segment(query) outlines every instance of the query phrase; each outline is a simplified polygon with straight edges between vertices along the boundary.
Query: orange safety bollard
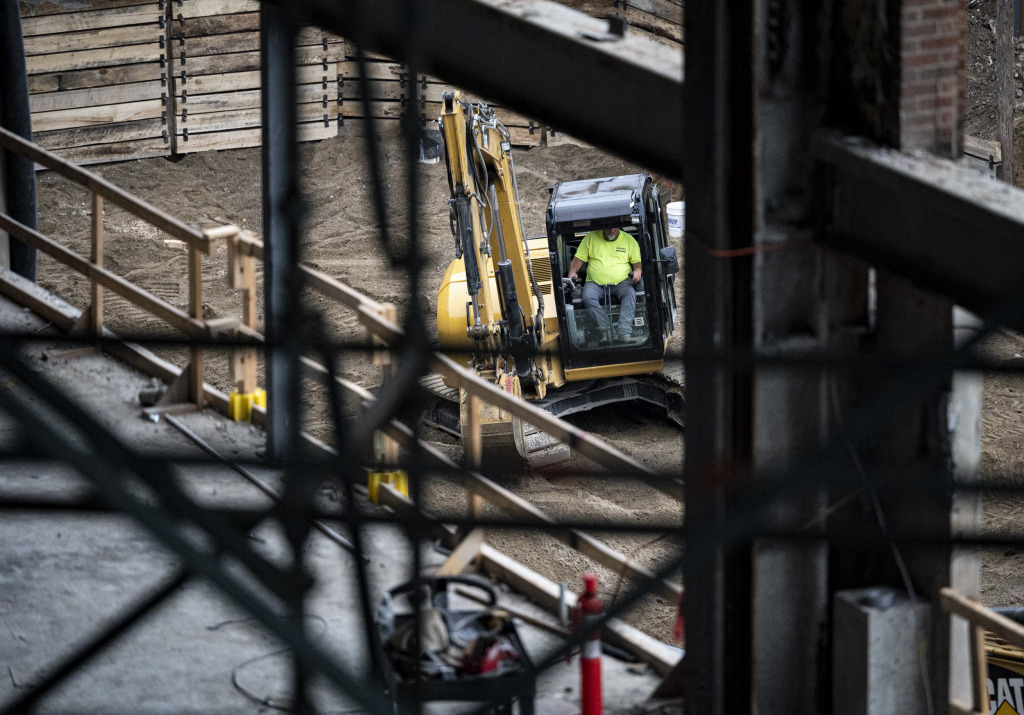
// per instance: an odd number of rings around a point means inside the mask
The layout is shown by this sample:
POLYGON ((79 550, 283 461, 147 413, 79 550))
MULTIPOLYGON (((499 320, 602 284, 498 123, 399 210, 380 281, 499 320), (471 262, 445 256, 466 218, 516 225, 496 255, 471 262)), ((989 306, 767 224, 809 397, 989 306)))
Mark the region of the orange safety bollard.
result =
MULTIPOLYGON (((601 643, 599 631, 595 631, 582 643, 581 652, 581 715, 602 715, 603 709, 601 670, 601 643)), ((598 577, 596 573, 584 573, 583 578, 586 590, 577 598, 577 628, 586 629, 593 626, 603 615, 603 603, 597 595, 597 581, 598 577)))

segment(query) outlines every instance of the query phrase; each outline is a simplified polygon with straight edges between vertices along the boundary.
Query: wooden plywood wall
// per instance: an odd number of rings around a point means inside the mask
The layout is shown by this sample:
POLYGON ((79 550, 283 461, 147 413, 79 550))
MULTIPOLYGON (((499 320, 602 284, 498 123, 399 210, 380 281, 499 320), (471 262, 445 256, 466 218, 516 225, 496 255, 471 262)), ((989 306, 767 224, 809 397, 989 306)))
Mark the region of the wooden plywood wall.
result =
MULTIPOLYGON (((255 146, 261 143, 259 0, 21 0, 34 139, 44 147, 82 164, 255 146)), ((299 32, 296 68, 300 141, 318 140, 344 133, 364 133, 369 111, 384 129, 396 126, 405 113, 414 113, 425 127, 436 127, 442 94, 455 88, 427 75, 410 76, 406 67, 382 56, 366 56, 370 95, 364 103, 353 44, 314 27, 299 32), (414 81, 417 89, 415 102, 410 88, 414 81)), ((682 3, 678 0, 562 0, 564 4, 602 18, 625 17, 631 31, 677 45, 682 41, 682 3)), ((569 140, 540 123, 501 106, 493 105, 517 146, 532 146, 569 140)), ((481 100, 464 92, 464 99, 481 100)))

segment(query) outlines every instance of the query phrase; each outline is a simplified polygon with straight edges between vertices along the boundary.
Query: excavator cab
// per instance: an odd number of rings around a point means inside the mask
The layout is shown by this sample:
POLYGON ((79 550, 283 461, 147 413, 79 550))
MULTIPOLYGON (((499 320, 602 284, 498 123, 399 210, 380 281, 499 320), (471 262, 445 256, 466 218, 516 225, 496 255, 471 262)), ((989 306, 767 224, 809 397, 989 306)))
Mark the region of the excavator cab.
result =
POLYGON ((634 374, 659 370, 667 339, 673 333, 676 317, 674 278, 678 268, 674 247, 668 245, 658 192, 649 174, 630 175, 559 183, 552 187, 547 213, 547 233, 552 274, 559 277, 560 289, 555 289, 555 302, 559 324, 560 350, 567 380, 634 374), (573 284, 568 278, 571 262, 587 232, 615 227, 633 236, 640 247, 642 280, 634 286, 635 307, 631 318, 613 289, 604 289, 599 308, 586 308, 582 301, 582 282, 587 278, 584 269, 579 272, 580 284, 573 284))

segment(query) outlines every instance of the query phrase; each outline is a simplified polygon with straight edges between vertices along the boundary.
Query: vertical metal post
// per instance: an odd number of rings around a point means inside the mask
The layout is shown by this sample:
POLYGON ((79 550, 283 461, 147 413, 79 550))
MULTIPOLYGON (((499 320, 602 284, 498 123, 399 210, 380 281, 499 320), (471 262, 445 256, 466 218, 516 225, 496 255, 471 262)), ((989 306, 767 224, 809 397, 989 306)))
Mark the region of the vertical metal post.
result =
MULTIPOLYGON (((687 43, 688 66, 701 69, 687 74, 684 89, 684 181, 688 202, 685 278, 686 352, 727 354, 750 346, 750 258, 726 259, 714 257, 710 251, 750 246, 753 233, 753 2, 744 0, 730 3, 706 2, 686 7, 687 43)), ((687 410, 702 417, 688 425, 686 435, 685 485, 687 562, 684 570, 688 668, 685 675, 686 713, 738 713, 751 711, 750 545, 726 549, 710 540, 716 526, 728 518, 729 507, 726 483, 749 466, 751 435, 750 379, 722 367, 687 363, 687 410)))
MULTIPOLYGON (((313 523, 312 511, 318 476, 303 469, 300 460, 301 399, 299 358, 304 351, 305 322, 301 305, 302 282, 298 236, 303 212, 298 171, 295 72, 296 27, 293 12, 272 2, 261 3, 261 70, 263 205, 265 306, 267 346, 267 452, 275 461, 284 462, 286 479, 281 511, 281 523, 292 553, 291 580, 295 585, 285 601, 289 616, 304 624, 306 581, 304 545, 313 523)), ((310 674, 297 656, 293 663, 294 712, 314 713, 309 697, 310 674)))
MULTIPOLYGON (((100 194, 93 192, 92 197, 91 233, 92 240, 91 249, 91 262, 98 267, 103 267, 103 199, 100 194)), ((94 279, 91 283, 90 334, 96 337, 102 337, 103 325, 103 287, 94 279)))
POLYGON ((299 432, 299 411, 291 409, 298 406, 299 382, 298 352, 295 343, 288 339, 297 327, 298 276, 298 188, 294 77, 295 29, 287 12, 273 3, 261 4, 262 151, 265 314, 267 345, 267 451, 274 459, 283 459, 295 454, 299 432))
MULTIPOLYGON (((0 66, 3 70, 0 74, 0 125, 31 141, 32 135, 24 45, 21 27, 20 4, 14 0, 0 0, 0 66)), ((0 205, 9 216, 32 229, 37 228, 35 167, 32 161, 6 150, 0 152, 0 187, 4 192, 4 202, 0 205)), ((0 260, 6 253, 7 265, 14 273, 34 282, 36 275, 36 250, 23 242, 11 239, 5 234, 0 234, 0 238, 7 246, 0 248, 0 260)))

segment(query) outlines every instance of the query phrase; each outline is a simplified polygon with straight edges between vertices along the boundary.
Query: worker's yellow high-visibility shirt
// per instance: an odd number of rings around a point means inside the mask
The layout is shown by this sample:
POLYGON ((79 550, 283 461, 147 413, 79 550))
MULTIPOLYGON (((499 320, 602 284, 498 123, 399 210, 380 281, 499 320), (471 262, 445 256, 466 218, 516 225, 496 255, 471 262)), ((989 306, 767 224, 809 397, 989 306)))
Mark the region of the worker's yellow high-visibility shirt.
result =
POLYGON ((632 265, 641 262, 640 251, 637 241, 629 234, 621 230, 614 241, 606 240, 601 230, 588 232, 582 241, 574 256, 587 264, 587 281, 592 281, 600 285, 616 284, 626 279, 632 271, 632 265))

